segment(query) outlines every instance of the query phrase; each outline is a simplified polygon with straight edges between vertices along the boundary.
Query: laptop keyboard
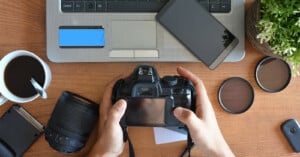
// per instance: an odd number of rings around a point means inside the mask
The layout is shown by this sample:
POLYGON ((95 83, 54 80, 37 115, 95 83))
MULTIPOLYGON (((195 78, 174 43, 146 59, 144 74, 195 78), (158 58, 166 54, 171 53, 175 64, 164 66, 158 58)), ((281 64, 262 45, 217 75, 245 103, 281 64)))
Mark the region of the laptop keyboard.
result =
MULTIPOLYGON (((157 12, 169 1, 167 0, 61 0, 61 10, 64 12, 157 12)), ((226 13, 230 12, 231 8, 231 0, 199 0, 200 4, 210 12, 213 13, 226 13)))

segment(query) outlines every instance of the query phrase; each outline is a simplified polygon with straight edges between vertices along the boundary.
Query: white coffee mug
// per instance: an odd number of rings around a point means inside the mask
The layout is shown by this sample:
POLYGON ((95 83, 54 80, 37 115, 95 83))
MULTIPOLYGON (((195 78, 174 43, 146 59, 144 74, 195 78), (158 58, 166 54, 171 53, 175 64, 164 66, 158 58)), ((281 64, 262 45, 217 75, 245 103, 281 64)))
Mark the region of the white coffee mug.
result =
POLYGON ((1 92, 0 99, 0 105, 4 104, 5 102, 9 100, 13 102, 20 103, 24 103, 32 101, 41 95, 37 92, 35 95, 28 97, 20 97, 13 93, 9 90, 5 81, 5 71, 8 65, 15 59, 22 56, 27 56, 31 57, 39 62, 43 69, 44 74, 45 78, 44 83, 42 86, 43 90, 46 90, 50 83, 51 79, 51 72, 49 66, 39 57, 33 53, 25 50, 18 50, 11 52, 4 56, 0 61, 0 94, 1 92))

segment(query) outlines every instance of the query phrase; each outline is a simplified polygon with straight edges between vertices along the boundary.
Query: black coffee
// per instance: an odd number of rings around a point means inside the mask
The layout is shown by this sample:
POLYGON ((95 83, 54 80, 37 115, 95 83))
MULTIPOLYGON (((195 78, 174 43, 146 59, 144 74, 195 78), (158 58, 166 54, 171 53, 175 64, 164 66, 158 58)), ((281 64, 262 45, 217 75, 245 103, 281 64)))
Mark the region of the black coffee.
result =
POLYGON ((41 64, 38 60, 29 56, 21 56, 12 60, 7 66, 5 70, 5 83, 8 89, 14 94, 19 97, 24 97, 22 98, 30 97, 36 94, 38 94, 37 93, 30 80, 33 78, 42 86, 44 85, 45 77, 45 73, 41 64))

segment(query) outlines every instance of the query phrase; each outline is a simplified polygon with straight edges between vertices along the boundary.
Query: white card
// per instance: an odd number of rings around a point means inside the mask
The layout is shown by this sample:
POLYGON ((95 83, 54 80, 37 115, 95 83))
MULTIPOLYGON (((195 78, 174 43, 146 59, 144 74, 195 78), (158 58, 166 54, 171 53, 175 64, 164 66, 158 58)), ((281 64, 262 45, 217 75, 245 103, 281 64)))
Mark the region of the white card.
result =
POLYGON ((187 134, 183 132, 180 132, 176 131, 161 127, 154 127, 154 131, 155 143, 158 144, 162 144, 175 142, 180 141, 186 141, 187 139, 187 134))

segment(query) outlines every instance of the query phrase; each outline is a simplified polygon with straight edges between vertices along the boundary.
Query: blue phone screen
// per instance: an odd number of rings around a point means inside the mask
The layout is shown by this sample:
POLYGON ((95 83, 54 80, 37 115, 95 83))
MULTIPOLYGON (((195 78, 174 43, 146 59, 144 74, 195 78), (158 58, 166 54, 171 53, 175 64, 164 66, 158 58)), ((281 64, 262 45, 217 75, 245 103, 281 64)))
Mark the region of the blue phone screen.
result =
POLYGON ((60 27, 59 30, 59 46, 62 47, 104 47, 105 45, 105 32, 103 28, 101 27, 60 27))

